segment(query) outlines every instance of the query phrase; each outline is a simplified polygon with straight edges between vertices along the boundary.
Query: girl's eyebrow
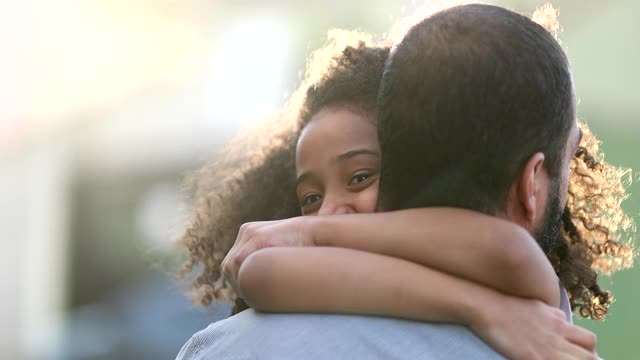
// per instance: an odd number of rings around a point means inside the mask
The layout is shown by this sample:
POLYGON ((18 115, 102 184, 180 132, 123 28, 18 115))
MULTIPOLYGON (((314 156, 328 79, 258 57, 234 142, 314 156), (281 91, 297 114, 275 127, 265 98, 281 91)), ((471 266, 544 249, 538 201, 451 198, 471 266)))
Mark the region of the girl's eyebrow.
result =
POLYGON ((309 172, 305 172, 296 177, 296 187, 301 183, 310 177, 311 177, 311 173, 309 172))
MULTIPOLYGON (((380 152, 369 149, 363 148, 361 149, 357 149, 351 150, 337 156, 334 160, 336 162, 344 161, 352 158, 359 155, 365 155, 372 156, 378 158, 380 157, 380 152)), ((297 176, 296 181, 296 186, 313 176, 313 173, 309 171, 306 171, 297 176)))
POLYGON ((354 157, 358 155, 366 155, 373 156, 378 158, 380 157, 380 153, 376 151, 368 149, 356 149, 344 153, 337 156, 335 160, 337 162, 347 160, 354 157))

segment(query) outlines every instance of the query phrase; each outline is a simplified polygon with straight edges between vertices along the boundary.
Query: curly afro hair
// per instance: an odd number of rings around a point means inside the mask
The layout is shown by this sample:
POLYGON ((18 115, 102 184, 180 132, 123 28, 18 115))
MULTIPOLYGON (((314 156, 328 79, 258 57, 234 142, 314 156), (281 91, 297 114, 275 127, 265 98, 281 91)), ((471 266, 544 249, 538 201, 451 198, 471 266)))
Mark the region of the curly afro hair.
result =
MULTIPOLYGON (((608 275, 615 271, 632 267, 635 253, 632 244, 632 235, 636 229, 632 219, 621 209, 621 203, 629 196, 625 189, 630 185, 632 178, 631 169, 619 168, 605 162, 603 153, 599 149, 600 143, 584 123, 579 123, 583 136, 578 149, 571 163, 571 170, 568 193, 568 202, 563 215, 563 228, 561 234, 561 245, 553 254, 547 254, 568 293, 571 300, 572 309, 578 309, 580 316, 599 320, 606 316, 609 306, 614 300, 611 293, 602 290, 597 281, 597 272, 608 275)), ((559 12, 549 4, 545 4, 533 13, 532 20, 543 26, 559 41, 558 33, 562 30, 558 20, 559 12)))
POLYGON ((615 167, 603 161, 603 155, 599 150, 599 142, 585 124, 580 124, 583 134, 583 139, 572 161, 568 193, 568 202, 563 215, 563 228, 561 234, 561 246, 552 254, 548 255, 569 295, 573 309, 578 309, 581 316, 600 320, 607 314, 609 305, 614 301, 610 292, 603 291, 597 281, 597 272, 608 274, 618 270, 631 267, 633 263, 634 253, 632 245, 632 235, 635 230, 635 225, 629 216, 622 211, 621 202, 628 197, 625 189, 631 182, 631 170, 615 167))

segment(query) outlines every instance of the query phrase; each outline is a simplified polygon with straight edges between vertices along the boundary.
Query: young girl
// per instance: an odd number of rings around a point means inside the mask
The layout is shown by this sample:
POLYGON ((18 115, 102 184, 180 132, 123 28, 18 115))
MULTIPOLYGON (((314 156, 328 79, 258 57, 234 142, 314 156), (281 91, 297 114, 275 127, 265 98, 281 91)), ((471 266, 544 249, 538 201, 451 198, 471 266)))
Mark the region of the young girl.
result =
MULTIPOLYGON (((511 223, 468 211, 440 209, 417 209, 385 214, 373 214, 348 228, 326 230, 327 238, 348 239, 337 248, 269 249, 255 253, 239 270, 241 293, 261 311, 291 311, 344 312, 404 317, 432 321, 461 322, 467 324, 487 342, 508 356, 519 357, 524 349, 534 348, 551 353, 576 344, 588 348, 592 345, 588 335, 576 328, 554 328, 558 313, 539 302, 504 295, 537 299, 551 306, 560 306, 562 297, 553 269, 533 239, 524 231, 511 223), (559 336, 566 341, 557 348, 533 345, 546 343, 546 336, 559 336), (384 231, 371 231, 371 222, 385 221, 384 231), (514 319, 525 321, 531 326, 526 329, 514 319)), ((232 239, 226 231, 249 220, 267 220, 297 215, 294 206, 273 209, 276 204, 293 204, 286 187, 296 188, 302 214, 370 213, 375 211, 379 157, 374 115, 377 87, 388 48, 359 46, 348 48, 334 59, 308 91, 298 125, 278 136, 279 143, 269 144, 246 169, 227 178, 228 193, 202 188, 212 180, 201 176, 195 185, 206 195, 196 202, 196 219, 184 238, 192 253, 188 268, 202 262, 205 267, 194 285, 209 292, 197 298, 204 303, 211 302, 211 295, 223 295, 218 269, 221 256, 229 247, 232 239), (297 180, 293 181, 295 143, 298 138, 297 159, 297 180), (222 197, 217 204, 211 193, 222 197)), ((564 248, 556 254, 548 254, 566 287, 571 291, 573 306, 580 306, 582 316, 603 317, 611 297, 599 289, 590 263, 592 257, 599 258, 597 251, 584 237, 591 220, 582 213, 576 217, 583 225, 573 226, 572 212, 566 211, 565 218, 564 248)), ((572 166, 576 173, 597 178, 583 172, 589 168, 616 174, 615 169, 598 165, 582 148, 572 166)), ((278 223, 245 225, 240 232, 274 231, 278 223)), ((629 258, 623 245, 607 239, 609 255, 629 258)), ((582 185, 584 197, 574 187, 570 189, 570 207, 589 197, 588 188, 582 185)), ((614 206, 596 207, 597 211, 621 211, 614 206)), ((241 263, 244 255, 229 254, 241 263)))

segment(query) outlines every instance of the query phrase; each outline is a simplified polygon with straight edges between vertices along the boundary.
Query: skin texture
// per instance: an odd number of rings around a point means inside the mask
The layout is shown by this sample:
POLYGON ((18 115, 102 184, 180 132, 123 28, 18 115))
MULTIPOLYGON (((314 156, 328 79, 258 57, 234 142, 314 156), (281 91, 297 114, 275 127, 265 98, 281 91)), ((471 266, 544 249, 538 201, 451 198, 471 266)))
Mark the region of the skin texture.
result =
MULTIPOLYGON (((236 242, 223 264, 226 277, 251 306, 261 311, 351 313, 394 316, 429 321, 457 322, 467 324, 497 350, 512 358, 592 358, 596 339, 590 332, 566 323, 563 313, 550 305, 557 306, 559 301, 557 279, 544 255, 528 232, 512 223, 465 210, 451 209, 418 209, 387 213, 353 215, 374 211, 377 171, 371 162, 374 155, 362 153, 362 164, 337 161, 341 155, 364 149, 376 153, 374 131, 369 142, 365 136, 373 125, 358 113, 343 109, 329 109, 319 113, 305 130, 297 146, 298 196, 304 213, 335 216, 312 216, 272 222, 243 224, 236 242), (372 176, 358 178, 362 184, 355 192, 351 181, 364 170, 372 176), (345 124, 345 117, 353 123, 346 131, 335 125, 338 120, 345 124), (507 295, 494 289, 514 295, 540 300, 529 300, 507 295), (532 324, 526 330, 521 324, 532 324), (415 283, 430 285, 422 287, 415 283)), ((533 154, 531 172, 526 166, 521 178, 514 183, 516 204, 512 207, 524 215, 518 221, 532 232, 542 222, 549 179, 541 168, 542 154, 533 154)))

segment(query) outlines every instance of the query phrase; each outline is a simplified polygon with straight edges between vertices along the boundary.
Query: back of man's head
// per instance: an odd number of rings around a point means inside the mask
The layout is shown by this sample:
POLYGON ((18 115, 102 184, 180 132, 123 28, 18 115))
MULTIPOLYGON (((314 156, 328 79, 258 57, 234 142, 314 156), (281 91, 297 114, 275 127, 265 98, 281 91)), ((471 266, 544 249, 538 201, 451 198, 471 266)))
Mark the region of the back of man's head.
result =
POLYGON ((530 19, 500 7, 485 5, 463 5, 437 13, 413 27, 391 55, 386 67, 379 95, 379 132, 382 150, 383 173, 380 185, 381 206, 384 210, 428 206, 450 206, 468 208, 495 214, 503 212, 509 187, 532 154, 542 152, 545 156, 544 166, 552 180, 559 176, 562 154, 575 119, 575 104, 572 80, 566 55, 550 33, 530 19))

